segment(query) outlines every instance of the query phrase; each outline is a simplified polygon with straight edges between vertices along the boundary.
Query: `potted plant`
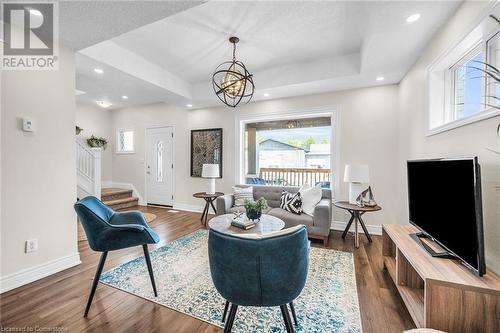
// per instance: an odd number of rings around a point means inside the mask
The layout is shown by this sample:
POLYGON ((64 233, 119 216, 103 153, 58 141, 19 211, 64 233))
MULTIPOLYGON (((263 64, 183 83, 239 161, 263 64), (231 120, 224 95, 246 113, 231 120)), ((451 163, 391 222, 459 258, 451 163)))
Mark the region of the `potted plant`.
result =
POLYGON ((101 137, 95 137, 93 134, 91 137, 87 139, 87 142, 90 147, 97 148, 101 148, 106 149, 107 144, 107 140, 105 138, 101 137))
POLYGON ((259 220, 262 214, 262 209, 268 208, 267 201, 262 197, 257 200, 258 201, 249 200, 245 200, 244 205, 246 212, 247 217, 251 220, 259 220))

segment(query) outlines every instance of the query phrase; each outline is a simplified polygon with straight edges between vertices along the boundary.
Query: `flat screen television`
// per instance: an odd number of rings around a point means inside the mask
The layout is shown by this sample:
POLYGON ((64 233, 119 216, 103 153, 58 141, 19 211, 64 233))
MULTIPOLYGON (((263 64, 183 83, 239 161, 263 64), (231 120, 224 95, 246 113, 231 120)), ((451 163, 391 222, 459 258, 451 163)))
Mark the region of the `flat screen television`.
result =
MULTIPOLYGON (((454 159, 449 158, 426 160, 412 160, 407 162, 409 213, 410 223, 417 227, 421 232, 416 236, 429 238, 439 244, 446 252, 446 256, 458 259, 470 269, 480 276, 486 271, 484 253, 480 167, 477 157, 466 158, 454 159)), ((434 256, 444 256, 434 252, 422 242, 423 246, 434 256)))

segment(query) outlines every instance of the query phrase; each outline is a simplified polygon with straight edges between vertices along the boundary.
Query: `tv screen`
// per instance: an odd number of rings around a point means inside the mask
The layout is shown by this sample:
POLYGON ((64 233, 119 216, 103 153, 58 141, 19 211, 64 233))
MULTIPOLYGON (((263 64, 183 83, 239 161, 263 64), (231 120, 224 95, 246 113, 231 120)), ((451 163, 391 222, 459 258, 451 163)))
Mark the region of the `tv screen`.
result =
POLYGON ((475 156, 475 158, 422 160, 408 161, 408 184, 409 216, 410 222, 418 228, 427 236, 433 239, 446 250, 460 259, 481 276, 485 271, 482 220, 480 176, 480 169, 475 156))

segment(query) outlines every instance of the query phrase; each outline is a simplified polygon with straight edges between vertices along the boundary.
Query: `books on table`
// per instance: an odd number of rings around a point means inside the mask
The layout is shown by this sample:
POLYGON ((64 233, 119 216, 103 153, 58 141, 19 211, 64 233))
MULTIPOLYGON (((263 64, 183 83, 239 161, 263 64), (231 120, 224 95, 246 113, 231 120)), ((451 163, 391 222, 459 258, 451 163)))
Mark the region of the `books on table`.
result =
POLYGON ((255 227, 256 223, 246 217, 236 217, 238 218, 233 218, 231 225, 239 228, 247 230, 252 228, 255 227))

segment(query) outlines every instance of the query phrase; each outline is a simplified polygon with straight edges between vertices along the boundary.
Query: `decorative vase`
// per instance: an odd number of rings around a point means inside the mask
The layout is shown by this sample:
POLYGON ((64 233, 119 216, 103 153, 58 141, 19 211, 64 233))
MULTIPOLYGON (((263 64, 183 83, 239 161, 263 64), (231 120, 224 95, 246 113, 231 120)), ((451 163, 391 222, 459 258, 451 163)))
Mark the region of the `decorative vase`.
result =
POLYGON ((260 220, 260 218, 262 214, 262 210, 252 209, 246 209, 246 214, 249 219, 253 221, 258 220, 260 220))

